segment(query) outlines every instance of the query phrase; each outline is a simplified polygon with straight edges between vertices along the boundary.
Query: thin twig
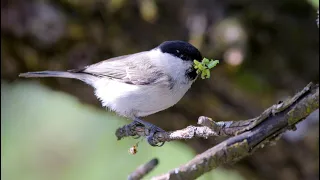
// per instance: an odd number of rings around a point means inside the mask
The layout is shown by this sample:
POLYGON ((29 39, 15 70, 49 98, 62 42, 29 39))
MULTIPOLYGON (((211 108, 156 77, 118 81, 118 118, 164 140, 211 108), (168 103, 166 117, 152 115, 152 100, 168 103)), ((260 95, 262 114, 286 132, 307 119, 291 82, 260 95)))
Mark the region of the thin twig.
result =
POLYGON ((157 160, 159 159, 155 158, 151 160, 145 164, 144 164, 140 166, 133 172, 128 176, 128 180, 140 180, 142 178, 151 171, 157 166, 159 161, 157 160))

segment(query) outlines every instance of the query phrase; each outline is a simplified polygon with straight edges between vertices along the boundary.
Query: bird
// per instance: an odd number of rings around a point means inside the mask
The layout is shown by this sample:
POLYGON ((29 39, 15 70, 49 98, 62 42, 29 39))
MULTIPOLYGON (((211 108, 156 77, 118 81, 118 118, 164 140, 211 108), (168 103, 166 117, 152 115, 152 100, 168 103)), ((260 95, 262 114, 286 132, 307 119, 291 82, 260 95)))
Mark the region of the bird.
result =
POLYGON ((153 49, 132 54, 112 58, 101 61, 97 63, 80 68, 63 71, 41 71, 21 73, 18 77, 31 78, 53 77, 77 79, 93 87, 95 95, 101 102, 102 106, 114 112, 120 116, 125 117, 143 125, 151 129, 147 139, 149 144, 153 146, 158 146, 151 141, 153 135, 157 132, 163 132, 164 130, 140 118, 162 111, 171 107, 177 103, 185 94, 198 77, 194 64, 194 60, 202 61, 202 56, 199 50, 188 42, 177 40, 171 41, 165 41, 153 49))

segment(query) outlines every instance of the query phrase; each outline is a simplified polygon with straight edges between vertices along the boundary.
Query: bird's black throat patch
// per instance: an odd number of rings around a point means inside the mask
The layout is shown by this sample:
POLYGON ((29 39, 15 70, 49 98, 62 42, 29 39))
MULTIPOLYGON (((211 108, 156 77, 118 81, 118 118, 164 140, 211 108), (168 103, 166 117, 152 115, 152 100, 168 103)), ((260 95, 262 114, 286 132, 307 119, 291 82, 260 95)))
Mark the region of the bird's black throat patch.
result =
POLYGON ((186 71, 186 76, 191 80, 193 80, 197 77, 198 73, 197 75, 196 70, 194 67, 190 67, 192 68, 188 69, 187 73, 186 71))

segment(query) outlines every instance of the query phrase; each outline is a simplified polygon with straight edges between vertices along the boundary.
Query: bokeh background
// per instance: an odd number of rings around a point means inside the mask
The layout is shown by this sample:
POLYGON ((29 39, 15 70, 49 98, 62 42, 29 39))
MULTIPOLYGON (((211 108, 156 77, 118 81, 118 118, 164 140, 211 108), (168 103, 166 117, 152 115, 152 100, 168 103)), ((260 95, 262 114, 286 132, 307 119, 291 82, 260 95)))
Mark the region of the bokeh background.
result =
MULTIPOLYGON (((208 80, 198 80, 191 89, 177 105, 167 110, 144 118, 166 130, 173 130, 196 124, 198 117, 202 115, 211 117, 216 121, 239 120, 255 117, 272 104, 291 95, 300 90, 311 81, 317 83, 319 79, 319 30, 316 23, 319 0, 197 0, 73 0, 1 0, 1 179, 9 180, 88 180, 125 179, 137 166, 146 162, 155 157, 159 158, 160 164, 146 179, 158 174, 163 173, 186 162, 198 153, 202 152, 220 142, 223 138, 198 139, 182 142, 171 142, 160 148, 151 147, 144 141, 139 144, 138 153, 134 156, 129 154, 128 149, 138 141, 130 138, 118 142, 114 134, 116 129, 129 121, 103 109, 93 94, 92 88, 76 80, 52 78, 44 79, 19 79, 18 74, 22 72, 44 70, 64 70, 77 68, 109 58, 151 49, 166 40, 182 40, 187 41, 198 47, 205 57, 220 59, 221 63, 211 71, 212 77, 208 80)), ((297 131, 286 133, 275 146, 267 147, 235 164, 223 166, 198 179, 211 179, 240 180, 244 179, 275 180, 319 180, 319 111, 316 111, 300 124, 297 131)))

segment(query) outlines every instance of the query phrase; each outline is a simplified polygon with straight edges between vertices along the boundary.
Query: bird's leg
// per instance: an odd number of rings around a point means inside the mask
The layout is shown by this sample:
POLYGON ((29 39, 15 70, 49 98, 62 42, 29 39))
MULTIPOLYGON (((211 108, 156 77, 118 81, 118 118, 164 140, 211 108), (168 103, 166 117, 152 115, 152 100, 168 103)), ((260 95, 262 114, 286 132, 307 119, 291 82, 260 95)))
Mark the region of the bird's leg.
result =
POLYGON ((144 121, 138 118, 134 118, 134 122, 136 122, 141 124, 145 126, 149 131, 149 135, 147 136, 147 140, 150 145, 153 146, 159 146, 157 147, 163 146, 164 142, 159 145, 158 145, 154 143, 152 137, 153 139, 154 134, 158 132, 165 132, 165 131, 151 123, 144 121))

